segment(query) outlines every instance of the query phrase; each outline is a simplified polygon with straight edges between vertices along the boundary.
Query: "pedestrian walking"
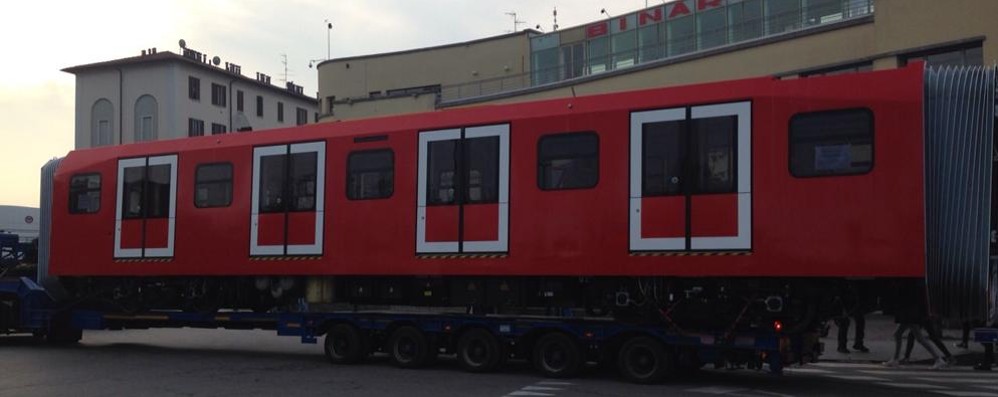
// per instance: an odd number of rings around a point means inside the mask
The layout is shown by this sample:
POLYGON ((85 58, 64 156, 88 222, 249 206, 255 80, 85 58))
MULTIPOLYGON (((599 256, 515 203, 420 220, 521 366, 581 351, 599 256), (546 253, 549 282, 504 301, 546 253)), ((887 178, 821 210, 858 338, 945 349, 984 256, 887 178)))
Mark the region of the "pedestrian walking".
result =
POLYGON ((913 282, 902 282, 898 287, 897 300, 894 304, 896 329, 894 333, 895 351, 892 359, 883 364, 892 368, 898 365, 906 332, 911 333, 917 342, 930 352, 935 361, 931 369, 940 369, 948 366, 942 354, 934 345, 928 342, 922 331, 922 325, 926 318, 926 299, 924 287, 913 282))

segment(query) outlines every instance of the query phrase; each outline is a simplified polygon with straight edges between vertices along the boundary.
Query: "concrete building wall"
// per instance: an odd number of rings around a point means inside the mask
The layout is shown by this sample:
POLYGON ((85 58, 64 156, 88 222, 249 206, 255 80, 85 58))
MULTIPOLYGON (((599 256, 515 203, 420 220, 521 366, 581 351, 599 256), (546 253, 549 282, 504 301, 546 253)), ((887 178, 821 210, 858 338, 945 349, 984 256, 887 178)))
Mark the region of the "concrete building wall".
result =
POLYGON ((407 88, 458 84, 474 80, 486 80, 521 74, 529 73, 529 34, 534 31, 524 31, 519 33, 470 42, 418 50, 372 56, 367 56, 336 59, 321 63, 317 68, 319 76, 319 91, 322 102, 320 117, 325 120, 393 114, 388 112, 425 109, 426 99, 411 100, 409 106, 400 106, 405 100, 393 97, 386 103, 361 102, 375 96, 390 96, 386 91, 407 88), (329 98, 333 96, 333 111, 330 115, 329 98))

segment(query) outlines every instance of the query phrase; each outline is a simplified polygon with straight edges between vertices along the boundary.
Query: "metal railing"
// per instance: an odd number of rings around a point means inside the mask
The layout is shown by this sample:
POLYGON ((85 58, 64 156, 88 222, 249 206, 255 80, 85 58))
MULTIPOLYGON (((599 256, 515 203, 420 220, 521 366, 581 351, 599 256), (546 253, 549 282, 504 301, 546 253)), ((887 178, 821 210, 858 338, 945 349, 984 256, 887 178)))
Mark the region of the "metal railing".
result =
MULTIPOLYGON (((704 31, 697 20, 693 25, 692 33, 678 35, 668 34, 669 40, 642 46, 637 45, 640 33, 631 31, 635 41, 633 47, 622 51, 610 52, 602 56, 591 56, 590 49, 586 48, 582 65, 559 61, 557 65, 540 68, 534 68, 530 71, 506 76, 484 79, 441 87, 440 102, 449 102, 519 90, 598 74, 652 62, 679 57, 785 34, 849 21, 871 15, 874 11, 874 0, 840 0, 836 2, 817 2, 818 6, 802 7, 792 12, 777 13, 753 19, 746 19, 734 24, 726 23, 719 28, 704 31)), ((558 51, 565 46, 576 45, 581 42, 563 44, 550 50, 558 51)), ((611 47, 614 36, 603 36, 608 39, 606 45, 611 47)), ((660 29, 668 29, 668 24, 673 22, 658 23, 660 29)), ((728 21, 728 10, 724 9, 724 18, 728 21)), ((683 18, 692 18, 696 21, 696 15, 683 18)), ((589 47, 584 40, 583 47, 589 47)))

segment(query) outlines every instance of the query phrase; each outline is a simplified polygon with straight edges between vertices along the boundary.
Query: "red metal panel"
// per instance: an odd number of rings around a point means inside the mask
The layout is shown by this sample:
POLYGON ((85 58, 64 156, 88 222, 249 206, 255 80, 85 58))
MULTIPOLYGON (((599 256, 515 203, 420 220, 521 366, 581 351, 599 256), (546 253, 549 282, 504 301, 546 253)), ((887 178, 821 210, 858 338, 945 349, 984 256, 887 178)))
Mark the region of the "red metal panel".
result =
POLYGON ((258 241, 258 245, 285 245, 285 213, 265 213, 259 214, 258 241))
POLYGON ((666 196, 664 197, 646 197, 641 199, 641 232, 643 238, 670 238, 677 237, 682 238, 686 236, 686 196, 666 196))
POLYGON ((463 241, 494 241, 498 240, 499 204, 474 204, 464 206, 463 224, 463 241))
POLYGON ((292 212, 288 213, 288 238, 287 245, 309 245, 315 243, 315 233, 316 213, 311 211, 306 212, 292 212))
POLYGON ((717 194, 715 195, 696 195, 691 197, 691 237, 729 237, 738 235, 738 194, 717 194))
POLYGON ((168 248, 169 222, 169 218, 154 218, 152 219, 147 219, 145 227, 145 248, 168 248))
POLYGON ((426 242, 458 242, 459 206, 430 206, 426 207, 426 242))
POLYGON ((127 219, 121 221, 121 235, 120 239, 121 243, 121 248, 128 249, 142 248, 143 219, 127 219))

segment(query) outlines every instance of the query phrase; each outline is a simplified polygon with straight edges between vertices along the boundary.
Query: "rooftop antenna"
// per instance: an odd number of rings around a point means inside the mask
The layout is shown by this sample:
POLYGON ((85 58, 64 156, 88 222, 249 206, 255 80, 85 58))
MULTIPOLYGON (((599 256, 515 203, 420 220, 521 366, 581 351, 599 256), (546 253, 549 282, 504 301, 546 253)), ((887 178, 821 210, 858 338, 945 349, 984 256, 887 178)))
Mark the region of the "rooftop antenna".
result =
POLYGON ((286 84, 288 82, 288 78, 289 74, 288 68, 287 53, 283 53, 279 55, 281 55, 283 68, 284 69, 282 82, 286 84))
POLYGON ((517 13, 513 11, 505 13, 505 14, 512 17, 513 21, 513 29, 511 33, 515 33, 518 29, 518 26, 527 23, 523 21, 522 21, 517 18, 517 13))
POLYGON ((554 7, 553 12, 553 31, 557 31, 558 30, 557 15, 557 9, 558 8, 554 7))

